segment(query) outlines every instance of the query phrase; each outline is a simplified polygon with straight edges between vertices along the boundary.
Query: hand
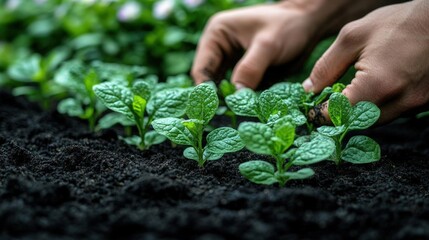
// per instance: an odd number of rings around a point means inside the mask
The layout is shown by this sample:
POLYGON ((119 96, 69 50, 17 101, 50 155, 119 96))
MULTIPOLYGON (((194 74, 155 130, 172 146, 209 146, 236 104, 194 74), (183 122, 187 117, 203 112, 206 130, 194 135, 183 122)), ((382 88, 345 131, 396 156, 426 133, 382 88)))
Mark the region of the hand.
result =
POLYGON ((308 5, 295 3, 304 1, 285 1, 280 3, 239 9, 220 13, 211 18, 199 43, 192 71, 192 76, 197 84, 207 80, 217 80, 223 78, 226 70, 238 62, 233 70, 231 82, 235 84, 237 88, 246 87, 255 88, 261 80, 268 66, 284 64, 301 54, 310 43, 310 39, 317 41, 317 36, 321 30, 316 22, 321 22, 322 11, 315 13, 319 0, 311 0, 308 5), (242 51, 246 52, 240 60, 242 51))
MULTIPOLYGON (((303 86, 308 91, 320 92, 324 87, 335 83, 351 64, 355 64, 357 72, 350 85, 345 88, 343 92, 353 104, 363 100, 370 101, 378 105, 381 111, 380 123, 385 123, 403 114, 420 109, 429 103, 429 2, 425 0, 416 0, 411 2, 384 7, 372 12, 362 19, 347 24, 342 30, 334 43, 317 62, 308 80, 304 81, 303 86)), ((322 112, 325 118, 329 119, 326 107, 322 112)))

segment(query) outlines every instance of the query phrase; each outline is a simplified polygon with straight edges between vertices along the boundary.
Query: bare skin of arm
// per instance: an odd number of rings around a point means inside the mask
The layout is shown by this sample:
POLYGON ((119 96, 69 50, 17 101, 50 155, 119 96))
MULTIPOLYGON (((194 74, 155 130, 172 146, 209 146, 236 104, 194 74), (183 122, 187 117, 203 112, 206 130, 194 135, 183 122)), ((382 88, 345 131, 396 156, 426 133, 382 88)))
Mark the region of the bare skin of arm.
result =
POLYGON ((212 17, 206 27, 199 43, 191 74, 197 84, 207 80, 217 80, 223 78, 226 70, 233 68, 232 82, 239 88, 244 87, 256 88, 269 66, 280 66, 288 63, 302 54, 309 47, 323 37, 339 31, 342 26, 351 21, 360 18, 372 10, 391 2, 386 0, 363 0, 359 1, 343 0, 288 0, 277 3, 257 6, 222 12, 212 17))
MULTIPOLYGON (((377 9, 361 19, 352 22, 343 27, 338 37, 334 43, 317 62, 308 80, 304 81, 303 85, 307 91, 319 92, 326 86, 333 84, 346 71, 349 66, 354 64, 357 71, 355 77, 343 92, 353 104, 364 100, 373 102, 380 107, 381 111, 380 123, 388 122, 404 114, 429 108, 429 0, 416 0, 410 2, 393 5, 377 9)), ((329 120, 327 109, 323 108, 321 112, 322 118, 329 120)))

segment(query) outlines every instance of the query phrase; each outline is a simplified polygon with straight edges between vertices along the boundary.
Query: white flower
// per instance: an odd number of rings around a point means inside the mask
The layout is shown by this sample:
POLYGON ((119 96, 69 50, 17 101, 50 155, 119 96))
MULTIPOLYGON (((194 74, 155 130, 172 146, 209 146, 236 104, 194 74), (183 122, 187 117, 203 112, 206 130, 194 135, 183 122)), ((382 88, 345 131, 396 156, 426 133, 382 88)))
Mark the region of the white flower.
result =
POLYGON ((9 10, 14 10, 18 8, 21 3, 21 0, 8 0, 6 3, 6 8, 9 10))
POLYGON ((205 0, 183 0, 183 2, 187 7, 191 8, 195 8, 199 6, 205 2, 205 0))
POLYGON ((119 10, 117 14, 117 18, 121 21, 123 22, 127 22, 132 21, 138 18, 141 12, 141 7, 139 3, 132 1, 134 2, 128 2, 123 5, 119 10))
POLYGON ((170 15, 174 8, 175 4, 174 0, 159 0, 154 4, 153 15, 156 19, 165 19, 170 15))

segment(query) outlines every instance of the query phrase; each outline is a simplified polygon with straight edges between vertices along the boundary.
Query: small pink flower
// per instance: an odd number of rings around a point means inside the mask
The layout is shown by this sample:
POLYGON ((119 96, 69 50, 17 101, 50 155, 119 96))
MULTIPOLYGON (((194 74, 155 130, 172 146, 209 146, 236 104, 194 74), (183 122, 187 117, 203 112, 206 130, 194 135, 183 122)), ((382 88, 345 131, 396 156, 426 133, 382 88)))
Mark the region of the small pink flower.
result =
POLYGON ((170 16, 170 15, 174 8, 175 4, 174 0, 159 0, 154 4, 153 15, 156 19, 161 19, 159 20, 165 19, 170 16))
POLYGON ((195 8, 199 6, 205 2, 205 0, 183 0, 183 2, 187 7, 191 8, 195 8))
POLYGON ((132 1, 134 2, 128 2, 123 5, 119 10, 117 14, 117 17, 119 21, 126 22, 132 21, 136 19, 140 16, 141 11, 141 7, 139 3, 132 1))

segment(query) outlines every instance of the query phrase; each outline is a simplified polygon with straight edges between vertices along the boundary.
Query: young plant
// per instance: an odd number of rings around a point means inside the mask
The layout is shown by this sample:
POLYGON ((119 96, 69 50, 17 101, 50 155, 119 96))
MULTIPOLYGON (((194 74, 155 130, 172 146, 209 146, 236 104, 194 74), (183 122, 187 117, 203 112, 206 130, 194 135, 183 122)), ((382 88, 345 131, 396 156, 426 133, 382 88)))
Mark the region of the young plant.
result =
POLYGON ((218 115, 223 115, 229 117, 231 121, 231 125, 233 128, 237 128, 237 116, 232 110, 227 107, 225 100, 226 97, 235 93, 236 89, 234 85, 230 82, 226 80, 222 80, 219 85, 218 90, 220 96, 222 101, 216 113, 218 115))
POLYGON ((90 131, 95 131, 96 121, 105 109, 105 108, 97 99, 93 91, 93 86, 100 83, 100 77, 94 69, 88 68, 80 61, 71 61, 64 64, 55 75, 55 82, 66 89, 71 97, 62 100, 58 103, 57 108, 58 112, 74 117, 78 117, 88 121, 90 131))
POLYGON ((294 142, 295 134, 295 126, 291 121, 291 117, 287 116, 279 120, 271 127, 263 123, 245 122, 240 125, 238 131, 247 149, 255 153, 271 156, 275 160, 276 166, 266 161, 260 160, 253 160, 240 164, 239 169, 240 173, 249 180, 255 183, 270 185, 276 183, 283 187, 289 180, 310 178, 314 173, 313 169, 308 168, 304 168, 294 172, 289 171, 290 167, 296 165, 307 165, 316 163, 326 159, 333 153, 335 146, 332 140, 326 137, 320 135, 313 138, 308 142, 303 143, 291 149, 294 142))
POLYGON ((273 117, 277 119, 290 114, 293 124, 299 126, 304 124, 308 121, 305 116, 299 110, 291 100, 291 99, 279 94, 275 91, 271 90, 265 90, 258 96, 253 90, 245 88, 238 91, 234 94, 227 96, 225 99, 227 105, 237 116, 257 117, 261 123, 267 123, 272 121, 273 117))
POLYGON ((173 117, 157 119, 152 122, 153 128, 160 134, 164 135, 174 143, 181 145, 191 146, 184 150, 183 154, 186 158, 197 161, 199 166, 202 168, 207 161, 220 159, 225 153, 239 151, 244 147, 237 130, 227 127, 223 127, 215 129, 208 134, 206 138, 206 143, 203 147, 203 134, 206 127, 215 114, 218 107, 219 101, 215 89, 208 84, 200 84, 193 89, 189 96, 189 100, 186 105, 186 110, 187 120, 173 117))
POLYGON ((52 81, 52 75, 62 61, 68 57, 68 51, 61 49, 57 49, 44 58, 36 54, 32 55, 27 58, 23 58, 18 60, 8 68, 7 74, 9 78, 18 83, 18 86, 13 89, 13 94, 16 96, 26 96, 29 100, 39 102, 42 108, 47 109, 50 107, 53 100, 60 98, 64 95, 65 91, 61 86, 52 81))
POLYGON ((380 110, 374 103, 364 101, 359 102, 354 106, 352 106, 346 96, 345 96, 340 93, 334 93, 329 97, 328 109, 329 115, 334 126, 322 126, 317 129, 318 132, 323 135, 331 138, 335 143, 335 151, 332 157, 336 164, 340 164, 342 160, 356 164, 361 164, 374 162, 380 160, 380 147, 377 142, 366 136, 353 136, 343 150, 343 140, 347 133, 353 130, 361 130, 366 129, 373 125, 378 119, 380 116, 380 110))
POLYGON ((180 117, 185 114, 189 91, 184 89, 169 89, 154 93, 153 88, 147 81, 136 81, 131 88, 111 82, 107 82, 96 85, 93 89, 98 98, 111 110, 122 114, 135 123, 139 132, 139 136, 133 136, 124 140, 128 143, 136 145, 141 149, 147 149, 152 145, 161 143, 166 139, 154 131, 149 131, 151 123, 154 119, 169 117, 180 117))

